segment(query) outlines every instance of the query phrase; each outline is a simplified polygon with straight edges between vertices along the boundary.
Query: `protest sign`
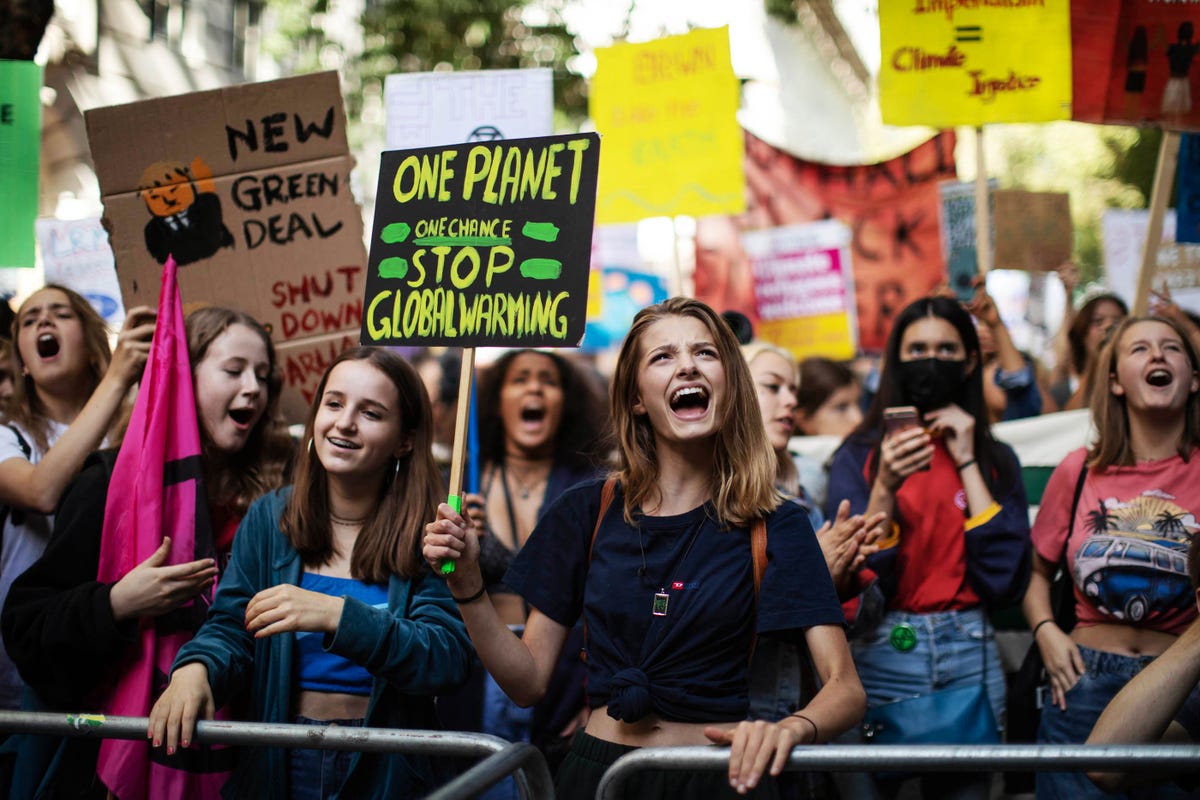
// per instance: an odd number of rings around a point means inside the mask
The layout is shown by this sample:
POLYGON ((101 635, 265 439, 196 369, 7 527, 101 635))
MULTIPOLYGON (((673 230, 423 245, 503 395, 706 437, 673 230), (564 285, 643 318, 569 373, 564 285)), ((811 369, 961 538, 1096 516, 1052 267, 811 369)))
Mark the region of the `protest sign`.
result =
POLYGON ((756 304, 748 259, 739 237, 744 230, 837 218, 851 228, 855 286, 855 310, 860 348, 870 351, 881 350, 895 316, 906 304, 924 295, 945 280, 945 262, 940 241, 938 183, 956 177, 954 157, 955 135, 947 130, 900 157, 871 165, 834 166, 801 160, 746 133, 746 166, 749 212, 737 217, 715 215, 697 220, 695 295, 719 311, 736 310, 757 321, 756 304))
MULTIPOLYGON (((972 183, 948 181, 939 184, 942 243, 947 270, 947 283, 958 299, 965 302, 974 298, 974 282, 978 272, 978 255, 976 231, 975 196, 976 186, 972 183)), ((989 197, 995 192, 996 180, 988 180, 989 197)), ((994 204, 990 209, 993 229, 995 225, 994 204)), ((994 243, 996 239, 994 232, 989 241, 994 243)))
POLYGON ((1071 258, 1074 236, 1067 193, 1000 190, 992 193, 993 209, 995 267, 1001 269, 1038 270, 1047 271, 1056 269, 1071 258))
POLYGON ((39 154, 41 139, 41 115, 40 92, 42 81, 42 67, 30 61, 0 60, 0 267, 33 267, 35 263, 35 240, 34 227, 38 209, 39 154))
POLYGON ((110 327, 118 330, 125 317, 111 248, 99 218, 92 217, 75 220, 38 219, 36 223, 37 236, 42 258, 45 282, 66 286, 84 296, 110 327))
POLYGON ((361 342, 367 344, 464 346, 577 346, 584 333, 589 266, 600 140, 595 133, 384 152, 382 157, 363 308, 361 342))
MULTIPOLYGON (((586 334, 581 344, 582 350, 594 352, 618 348, 629 330, 637 313, 645 307, 666 301, 669 295, 666 282, 662 276, 633 268, 614 266, 606 266, 592 271, 593 276, 601 276, 591 287, 602 298, 603 314, 596 318, 589 318, 586 334)), ((589 302, 592 296, 589 292, 589 302)))
POLYGON ((597 130, 605 137, 605 158, 601 165, 596 224, 634 222, 651 216, 737 213, 744 209, 744 179, 742 171, 742 134, 736 120, 740 89, 732 68, 727 28, 703 29, 642 44, 622 44, 596 50, 597 70, 590 86, 590 110, 597 130))
POLYGON ((1191 2, 1163 2, 1159 0, 1091 0, 1072 4, 1071 15, 1074 100, 1073 118, 1080 121, 1117 124, 1156 124, 1173 129, 1200 130, 1200 104, 1195 103, 1195 89, 1191 80, 1192 63, 1200 49, 1200 39, 1196 31, 1196 5, 1191 2))
POLYGON ((879 2, 881 57, 879 80, 880 102, 884 122, 892 125, 975 126, 999 122, 1034 122, 1069 118, 1071 111, 1070 0, 1050 0, 971 3, 918 0, 914 2, 879 2))
POLYGON ((345 116, 336 74, 329 72, 90 110, 86 115, 89 139, 111 232, 119 282, 126 306, 156 303, 161 265, 171 253, 180 264, 179 283, 185 303, 204 301, 245 310, 269 327, 277 345, 359 328, 365 264, 361 214, 349 187, 354 162, 348 151, 345 116))
POLYGON ((479 142, 550 135, 553 131, 553 73, 549 68, 391 74, 385 79, 386 143, 388 150, 419 148, 454 143, 479 142))
MULTIPOLYGON (((1102 218, 1102 241, 1108 288, 1130 303, 1136 292, 1139 268, 1142 260, 1142 251, 1147 233, 1149 214, 1148 210, 1107 209, 1102 218)), ((1152 287, 1156 289, 1166 284, 1176 302, 1185 309, 1200 313, 1200 245, 1176 243, 1176 211, 1168 208, 1164 214, 1160 246, 1157 250, 1155 276, 1152 287)))
POLYGON ((759 322, 758 337, 788 349, 798 359, 816 355, 839 360, 854 358, 856 345, 850 246, 853 237, 850 228, 836 219, 802 225, 794 225, 747 232, 742 235, 742 242, 749 259, 754 278, 759 322))

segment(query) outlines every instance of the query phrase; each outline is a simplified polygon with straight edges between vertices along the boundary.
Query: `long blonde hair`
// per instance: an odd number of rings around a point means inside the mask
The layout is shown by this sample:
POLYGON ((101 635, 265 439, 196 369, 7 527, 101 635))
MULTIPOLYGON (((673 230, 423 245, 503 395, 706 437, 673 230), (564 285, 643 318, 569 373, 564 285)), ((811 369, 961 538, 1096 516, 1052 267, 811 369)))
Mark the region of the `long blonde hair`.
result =
MULTIPOLYGON (((794 356, 787 350, 775 344, 755 339, 740 348, 748 367, 763 353, 772 353, 784 359, 790 367, 792 381, 798 390, 800 383, 800 370, 794 356)), ((782 450, 774 451, 776 459, 775 484, 781 491, 792 496, 799 496, 800 492, 799 471, 786 447, 782 450)), ((753 388, 757 397, 757 387, 753 388)))
MULTIPOLYGON (((1112 394, 1111 382, 1115 379, 1119 354, 1117 349, 1124 334, 1134 325, 1144 322, 1153 322, 1167 325, 1179 335, 1194 375, 1200 372, 1200 359, 1188 336, 1177 323, 1167 318, 1155 317, 1126 317, 1109 335, 1099 351, 1091 394, 1091 411, 1094 424, 1099 434, 1097 440, 1088 453, 1088 468, 1100 471, 1110 466, 1129 466, 1137 463, 1130 438, 1130 428, 1125 397, 1112 394)), ((1200 445, 1200 392, 1190 392, 1183 412, 1185 425, 1184 431, 1176 445, 1177 452, 1186 461, 1193 449, 1200 445)))
POLYGON ((636 316, 618 356, 611 389, 611 411, 620 451, 619 467, 615 474, 624 488, 625 520, 634 525, 634 511, 653 498, 659 473, 654 431, 647 415, 632 412, 638 395, 642 337, 650 326, 667 317, 690 317, 701 321, 710 332, 725 372, 727 401, 717 410, 720 415, 713 445, 712 501, 721 524, 743 528, 774 510, 783 499, 773 484, 776 468, 774 452, 769 443, 749 370, 735 337, 727 323, 703 302, 688 298, 677 297, 641 310, 636 316))

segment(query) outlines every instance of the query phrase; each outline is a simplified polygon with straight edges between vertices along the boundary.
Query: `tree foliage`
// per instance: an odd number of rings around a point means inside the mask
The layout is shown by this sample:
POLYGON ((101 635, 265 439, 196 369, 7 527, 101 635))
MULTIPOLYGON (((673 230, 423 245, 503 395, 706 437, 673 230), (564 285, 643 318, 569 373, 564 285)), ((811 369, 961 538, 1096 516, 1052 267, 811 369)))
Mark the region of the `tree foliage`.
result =
POLYGON ((334 68, 341 70, 348 112, 356 120, 364 109, 364 99, 382 94, 382 82, 389 73, 408 72, 546 67, 554 70, 555 110, 576 123, 586 115, 586 88, 582 77, 567 70, 567 61, 579 53, 561 15, 565 0, 370 0, 357 22, 359 31, 336 31, 331 28, 331 0, 269 0, 278 18, 281 37, 274 50, 289 73, 334 68))

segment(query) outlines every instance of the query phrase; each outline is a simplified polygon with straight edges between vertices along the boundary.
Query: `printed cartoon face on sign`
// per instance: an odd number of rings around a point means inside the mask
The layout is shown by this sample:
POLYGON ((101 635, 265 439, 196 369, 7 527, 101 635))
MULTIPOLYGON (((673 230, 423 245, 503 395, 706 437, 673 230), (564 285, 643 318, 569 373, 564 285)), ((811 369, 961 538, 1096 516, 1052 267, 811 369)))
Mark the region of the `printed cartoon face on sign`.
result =
POLYGON ((176 161, 163 161, 152 164, 143 171, 139 186, 139 193, 152 217, 144 229, 147 250, 161 264, 165 264, 168 255, 173 255, 177 263, 182 266, 211 256, 223 247, 232 247, 234 243, 232 235, 222 220, 221 205, 212 180, 212 170, 198 157, 188 166, 176 161))
POLYGON ((584 333, 600 139, 595 133, 387 152, 383 154, 368 268, 361 340, 365 344, 387 344, 461 346, 575 346, 584 333))

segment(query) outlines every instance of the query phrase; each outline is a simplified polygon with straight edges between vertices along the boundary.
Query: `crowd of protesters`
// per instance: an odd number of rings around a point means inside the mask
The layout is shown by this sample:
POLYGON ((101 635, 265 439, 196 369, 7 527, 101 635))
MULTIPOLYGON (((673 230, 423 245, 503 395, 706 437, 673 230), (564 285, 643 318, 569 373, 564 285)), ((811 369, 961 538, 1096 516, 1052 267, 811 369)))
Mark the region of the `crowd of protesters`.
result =
MULTIPOLYGON (((592 797, 609 765, 636 747, 728 745, 726 772, 647 770, 630 779, 625 796, 898 797, 914 779, 924 798, 995 796, 996 777, 976 770, 918 775, 870 770, 836 777, 784 772, 793 746, 874 741, 885 718, 907 717, 914 735, 949 744, 1002 741, 1011 698, 992 619, 1019 607, 1045 673, 1040 743, 1195 741, 1200 737, 1197 606, 1200 415, 1200 325, 1159 292, 1154 316, 1133 318, 1115 295, 1092 295, 1064 323, 1055 373, 1018 350, 982 284, 966 305, 940 292, 898 312, 881 359, 867 372, 823 358, 796 359, 700 302, 678 297, 638 312, 607 381, 581 359, 559 351, 511 350, 480 371, 475 486, 452 508, 443 464, 459 369, 450 358, 361 347, 342 353, 323 374, 297 441, 280 419, 280 371, 269 335, 255 319, 233 309, 199 308, 185 320, 206 503, 206 557, 171 564, 170 542, 114 581, 99 569, 105 505, 131 402, 152 346, 155 312, 132 308, 110 351, 107 328, 83 298, 63 286, 44 286, 17 308, 1 377, 0 708, 100 713, 148 624, 186 637, 163 684, 146 688, 150 759, 196 779, 177 783, 179 797, 400 797, 426 794, 463 765, 437 756, 259 746, 209 747, 193 741, 199 719, 483 732, 539 746, 553 766, 558 797, 592 797), (997 422, 1089 407, 1096 435, 1089 446, 1061 456, 1032 525, 1018 456, 992 434, 997 422), (792 453, 794 436, 828 436, 839 442, 826 461, 792 453)), ((12 797, 116 797, 97 775, 98 740, 12 734, 0 748, 2 792, 12 797)), ((1037 798, 1189 796, 1187 779, 1127 790, 1135 774, 1039 773, 1037 798)), ((513 797, 516 785, 502 781, 487 796, 513 797)))

